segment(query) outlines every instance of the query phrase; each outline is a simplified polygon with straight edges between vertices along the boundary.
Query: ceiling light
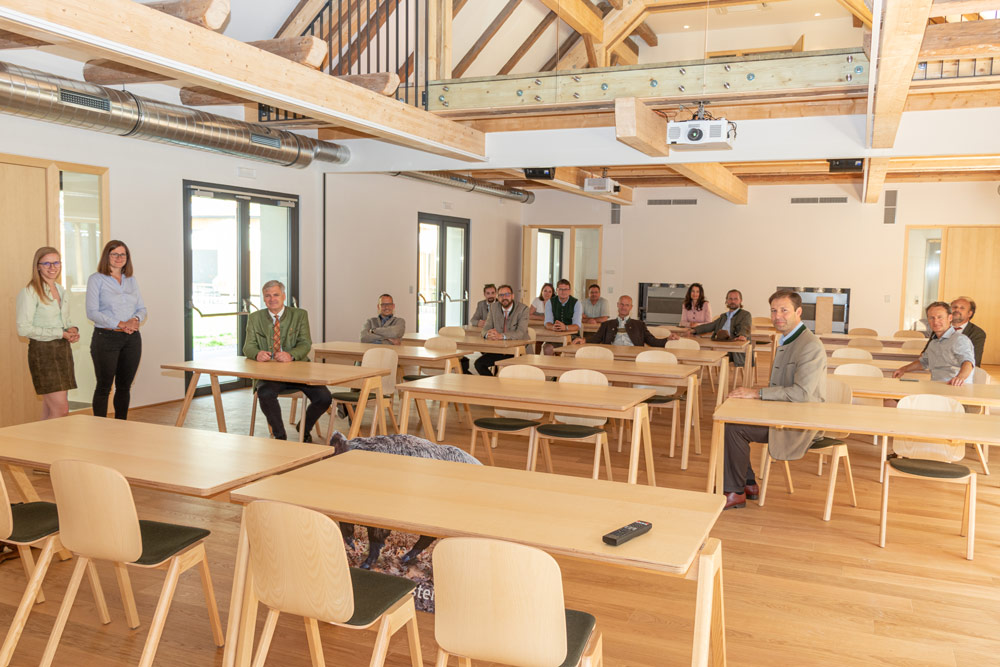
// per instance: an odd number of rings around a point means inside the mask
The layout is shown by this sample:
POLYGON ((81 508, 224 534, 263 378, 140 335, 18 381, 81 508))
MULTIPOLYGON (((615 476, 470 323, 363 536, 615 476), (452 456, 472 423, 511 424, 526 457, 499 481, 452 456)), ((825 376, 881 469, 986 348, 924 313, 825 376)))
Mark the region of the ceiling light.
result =
POLYGON ((688 25, 684 25, 683 27, 684 29, 688 29, 691 27, 688 25))
POLYGON ((821 13, 820 12, 816 12, 815 14, 814 12, 814 17, 820 17, 821 15, 821 13))

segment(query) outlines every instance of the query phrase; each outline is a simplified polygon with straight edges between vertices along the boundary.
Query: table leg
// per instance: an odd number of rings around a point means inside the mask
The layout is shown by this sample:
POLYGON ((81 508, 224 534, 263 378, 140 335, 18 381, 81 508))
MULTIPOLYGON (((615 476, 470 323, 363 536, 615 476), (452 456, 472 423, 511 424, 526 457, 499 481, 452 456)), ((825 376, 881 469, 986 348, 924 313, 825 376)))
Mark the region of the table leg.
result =
POLYGON ((722 572, 721 543, 715 538, 708 538, 699 556, 692 662, 692 667, 708 667, 710 654, 713 667, 726 667, 725 627, 722 572))
POLYGON ((720 421, 714 421, 713 426, 711 448, 710 446, 709 469, 706 490, 707 493, 723 493, 722 475, 723 471, 724 447, 724 435, 725 423, 720 421))
POLYGON ((702 452, 702 444, 700 427, 701 411, 702 409, 700 395, 702 384, 699 382, 694 385, 694 391, 695 395, 693 399, 693 436, 695 453, 699 456, 702 452))
MULTIPOLYGON (((681 458, 681 470, 686 470, 688 466, 689 454, 691 437, 693 428, 697 428, 697 424, 693 424, 694 407, 694 403, 697 399, 696 389, 698 384, 694 375, 688 376, 687 393, 685 404, 685 421, 683 435, 681 458)), ((723 381, 723 375, 724 371, 720 371, 720 386, 723 381)))
POLYGON ((220 386, 218 376, 213 374, 211 377, 211 387, 215 408, 219 433, 220 432, 224 433, 227 432, 220 386))
POLYGON ((637 484, 638 467, 642 442, 643 431, 638 414, 640 409, 638 405, 634 408, 633 419, 631 441, 629 453, 629 465, 627 482, 630 484, 637 484))
MULTIPOLYGON (((432 439, 432 441, 439 442, 443 441, 447 423, 447 416, 448 414, 447 409, 449 402, 443 400, 440 401, 440 405, 437 429, 437 435, 436 440, 432 439)), ((420 405, 418 402, 418 410, 420 405)), ((425 410, 426 408, 426 402, 425 404, 425 410)))
POLYGON ((432 442, 438 442, 439 440, 435 438, 426 399, 420 398, 415 398, 416 407, 420 417, 424 438, 432 442))
POLYGON ((378 423, 381 435, 388 435, 385 413, 386 413, 385 398, 381 391, 376 391, 376 407, 378 411, 378 423))
POLYGON ((637 407, 637 411, 640 421, 634 421, 633 428, 640 428, 641 423, 645 461, 647 476, 647 484, 651 486, 656 486, 654 460, 653 456, 649 412, 649 408, 647 404, 641 404, 637 407))
POLYGON ((243 610, 242 605, 247 579, 249 559, 248 550, 248 541, 245 523, 245 516, 242 516, 238 536, 237 549, 232 588, 223 661, 223 667, 233 667, 236 660, 239 633, 243 610))
MULTIPOLYGON (((381 392, 381 377, 368 377, 363 381, 348 436, 349 440, 358 437, 360 430, 369 395, 373 392, 381 392)), ((373 421, 378 418, 373 416, 373 421)))
POLYGON ((754 383, 751 374, 753 368, 752 361, 753 360, 754 344, 752 341, 748 341, 746 348, 746 352, 744 356, 744 378, 743 387, 752 387, 754 383))
POLYGON ((180 428, 184 424, 190 406, 194 396, 201 373, 196 371, 192 372, 192 376, 187 389, 185 395, 175 426, 180 428))
POLYGON ((405 435, 408 431, 408 425, 410 413, 410 407, 409 392, 407 391, 403 391, 401 399, 399 425, 399 433, 405 435))
POLYGON ((729 363, 728 355, 722 358, 719 369, 719 388, 717 393, 716 406, 717 407, 722 404, 728 395, 728 385, 729 363))
POLYGON ((531 429, 529 433, 528 448, 526 466, 526 470, 530 471, 534 469, 534 463, 536 455, 537 441, 537 433, 535 429, 531 429))

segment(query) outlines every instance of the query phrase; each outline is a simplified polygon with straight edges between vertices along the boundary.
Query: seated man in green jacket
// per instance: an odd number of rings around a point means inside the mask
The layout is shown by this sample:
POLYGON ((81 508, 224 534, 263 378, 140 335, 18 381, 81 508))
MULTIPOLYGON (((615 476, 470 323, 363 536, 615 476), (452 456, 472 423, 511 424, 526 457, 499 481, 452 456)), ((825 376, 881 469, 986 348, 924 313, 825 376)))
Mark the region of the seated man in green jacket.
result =
MULTIPOLYGON (((245 356, 256 361, 284 363, 306 361, 311 348, 311 340, 307 311, 285 305, 285 287, 280 281, 272 280, 263 285, 262 294, 267 309, 253 312, 248 318, 245 344, 243 350, 245 356)), ((260 380, 256 382, 255 387, 260 407, 266 418, 275 439, 288 439, 277 398, 280 393, 290 390, 303 392, 310 401, 305 414, 305 442, 311 442, 311 432, 317 421, 330 407, 332 400, 329 388, 322 386, 260 380)))

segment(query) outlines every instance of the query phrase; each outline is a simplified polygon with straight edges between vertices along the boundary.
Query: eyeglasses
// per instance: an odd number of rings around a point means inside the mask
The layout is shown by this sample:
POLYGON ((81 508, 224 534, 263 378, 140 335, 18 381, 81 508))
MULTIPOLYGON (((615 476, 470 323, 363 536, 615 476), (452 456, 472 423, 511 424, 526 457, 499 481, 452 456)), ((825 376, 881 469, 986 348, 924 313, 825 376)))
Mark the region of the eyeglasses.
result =
POLYGON ((392 302, 384 302, 380 304, 380 307, 390 307, 394 306, 394 303, 392 302))
POLYGON ((40 262, 38 265, 46 269, 55 268, 59 268, 61 265, 61 261, 56 261, 52 262, 40 262))
POLYGON ((118 259, 126 258, 127 257, 127 253, 109 253, 109 256, 118 259))
POLYGON ((499 297, 503 298, 504 297, 511 297, 513 293, 509 292, 501 292, 503 293, 499 293, 498 296, 499 297))

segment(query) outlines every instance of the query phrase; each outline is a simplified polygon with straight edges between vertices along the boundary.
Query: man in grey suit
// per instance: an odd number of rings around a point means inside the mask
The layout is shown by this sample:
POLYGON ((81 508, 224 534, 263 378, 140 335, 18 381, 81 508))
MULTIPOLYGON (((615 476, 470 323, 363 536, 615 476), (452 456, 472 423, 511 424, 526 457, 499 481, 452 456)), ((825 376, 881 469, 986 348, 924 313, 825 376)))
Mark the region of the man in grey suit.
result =
MULTIPOLYGON (((512 286, 508 285, 501 285, 497 291, 497 301, 491 305, 483 327, 483 337, 489 340, 529 340, 529 310, 525 304, 514 302, 512 286)), ((475 361, 475 368, 480 375, 493 375, 494 368, 497 361, 514 355, 484 353, 475 361)))
MULTIPOLYGON (((690 328, 691 334, 702 334, 712 332, 712 340, 731 340, 746 341, 751 334, 752 326, 752 315, 742 307, 742 295, 739 290, 733 289, 727 293, 726 298, 727 311, 711 322, 690 328)), ((737 366, 743 366, 746 356, 742 353, 729 353, 730 360, 737 366)))
POLYGON ((483 291, 484 298, 478 302, 475 310, 469 322, 470 325, 480 327, 484 326, 487 315, 492 304, 496 302, 497 294, 497 289, 495 285, 491 283, 485 285, 483 291))
POLYGON ((360 333, 360 342, 365 343, 400 345, 405 331, 405 319, 394 316, 394 302, 392 296, 388 294, 381 294, 378 300, 377 305, 379 315, 366 320, 360 333))
MULTIPOLYGON (((738 387, 729 394, 729 398, 795 402, 824 402, 827 367, 827 356, 823 344, 801 321, 801 298, 797 293, 789 291, 777 291, 769 298, 771 318, 774 326, 782 335, 772 366, 768 387, 757 389, 738 387)), ((823 432, 811 430, 779 429, 743 424, 727 424, 725 430, 725 467, 724 490, 726 494, 726 509, 744 507, 747 499, 758 499, 759 490, 750 462, 750 442, 767 443, 770 455, 777 460, 796 460, 803 456, 814 441, 823 437, 823 432)))

